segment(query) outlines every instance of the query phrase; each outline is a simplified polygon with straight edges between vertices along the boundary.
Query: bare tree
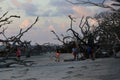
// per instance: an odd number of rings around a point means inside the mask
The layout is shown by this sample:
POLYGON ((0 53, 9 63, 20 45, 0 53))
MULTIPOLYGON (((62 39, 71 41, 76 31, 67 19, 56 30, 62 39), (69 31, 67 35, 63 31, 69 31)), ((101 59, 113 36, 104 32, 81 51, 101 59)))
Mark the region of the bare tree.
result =
POLYGON ((69 18, 71 23, 70 24, 70 29, 69 27, 66 31, 68 34, 68 32, 72 32, 72 35, 66 36, 62 36, 63 38, 62 39, 57 35, 55 31, 52 31, 52 33, 56 36, 57 40, 58 40, 63 43, 63 44, 68 46, 69 45, 70 47, 70 44, 72 48, 72 44, 74 44, 79 48, 81 52, 86 53, 86 49, 88 42, 87 44, 88 40, 88 35, 89 37, 91 32, 92 34, 92 31, 90 29, 91 27, 88 21, 88 20, 92 18, 90 17, 88 17, 84 18, 84 16, 80 19, 80 23, 79 23, 78 27, 80 30, 80 32, 76 32, 78 31, 74 30, 73 25, 74 22, 76 22, 76 18, 75 18, 70 15, 68 15, 69 18), (73 40, 71 42, 67 43, 66 44, 65 39, 69 39, 70 38, 73 40))
POLYGON ((105 13, 99 13, 101 14, 97 15, 97 17, 95 15, 95 19, 96 19, 98 23, 98 27, 97 25, 96 27, 93 33, 94 33, 94 36, 97 43, 100 43, 105 42, 105 39, 108 44, 108 41, 110 45, 111 43, 113 47, 113 52, 115 53, 114 47, 115 47, 117 43, 118 45, 118 41, 120 44, 119 40, 120 42, 119 32, 119 28, 118 26, 120 25, 119 23, 120 19, 119 21, 120 9, 119 11, 120 7, 119 9, 120 4, 120 0, 110 0, 113 1, 112 3, 108 5, 107 3, 106 5, 107 1, 108 0, 103 0, 100 2, 98 2, 98 3, 91 0, 65 0, 68 2, 74 5, 81 5, 79 4, 89 5, 98 6, 98 7, 110 9, 112 12, 113 13, 107 12, 108 13, 103 12, 105 13), (97 18, 98 16, 100 18, 97 18))
MULTIPOLYGON (((9 24, 10 24, 14 21, 10 19, 13 18, 20 18, 20 16, 14 15, 12 15, 8 17, 6 17, 8 13, 9 12, 4 13, 0 18, 0 27, 2 30, 0 33, 0 35, 3 35, 4 39, 1 38, 0 41, 1 42, 6 44, 4 45, 5 47, 4 51, 6 51, 4 54, 5 54, 5 57, 1 60, 0 61, 0 62, 5 60, 8 59, 9 55, 13 53, 14 53, 15 50, 17 45, 21 47, 27 48, 28 50, 29 46, 28 48, 28 43, 30 46, 30 41, 22 41, 21 39, 24 35, 26 33, 35 25, 38 20, 39 17, 37 17, 33 23, 26 29, 25 30, 21 29, 20 29, 18 34, 13 36, 9 37, 6 36, 5 31, 7 31, 8 28, 6 27, 5 29, 4 25, 9 24), (7 48, 7 51, 6 50, 7 48)), ((0 65, 0 67, 3 67, 1 66, 6 67, 10 65, 15 63, 7 63, 4 65, 0 65)))

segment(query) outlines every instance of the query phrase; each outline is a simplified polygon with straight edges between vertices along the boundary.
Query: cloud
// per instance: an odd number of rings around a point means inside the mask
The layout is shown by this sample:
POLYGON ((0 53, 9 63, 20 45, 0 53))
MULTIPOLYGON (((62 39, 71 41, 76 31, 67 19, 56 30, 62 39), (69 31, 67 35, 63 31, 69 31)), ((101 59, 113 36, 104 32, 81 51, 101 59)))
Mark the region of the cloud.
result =
MULTIPOLYGON (((56 12, 53 12, 55 13, 51 16, 66 16, 70 14, 76 15, 79 16, 83 15, 82 16, 84 15, 85 16, 91 15, 89 16, 93 15, 92 16, 96 13, 95 12, 96 9, 99 13, 101 11, 99 10, 100 11, 97 10, 98 8, 94 6, 89 5, 85 5, 81 4, 77 5, 72 4, 64 0, 52 0, 50 3, 50 5, 56 8, 56 12)), ((95 2, 101 2, 98 0, 92 0, 95 2)))
MULTIPOLYGON (((48 12, 49 14, 47 15, 51 16, 62 16, 60 17, 65 16, 69 14, 73 14, 75 12, 71 10, 71 5, 67 2, 64 0, 51 0, 49 4, 51 7, 56 8, 50 12, 48 12), (50 15, 50 14, 51 14, 52 15, 50 15)), ((48 9, 48 11, 49 11, 49 10, 48 9)), ((46 10, 46 12, 47 12, 47 11, 46 10)))
POLYGON ((28 26, 30 23, 31 22, 27 19, 26 19, 20 24, 20 28, 24 28, 28 27, 28 26))
POLYGON ((28 2, 32 2, 34 0, 25 0, 28 2))
POLYGON ((0 2, 6 1, 4 0, 0 0, 0 2))
POLYGON ((54 11, 49 9, 49 10, 46 11, 41 14, 40 16, 44 17, 48 17, 55 16, 54 13, 54 11))
MULTIPOLYGON (((65 16, 66 16, 70 14, 86 15, 90 12, 91 12, 90 9, 84 8, 86 7, 81 7, 77 5, 70 4, 70 3, 64 0, 51 0, 48 4, 47 6, 49 7, 44 7, 40 5, 36 4, 35 3, 37 2, 32 3, 34 2, 31 0, 27 0, 23 2, 21 2, 17 0, 11 0, 15 7, 16 6, 18 9, 23 10, 24 10, 27 15, 30 16, 34 16, 49 17, 62 16, 60 17, 65 16)), ((91 13, 89 14, 93 14, 93 12, 91 13)))
POLYGON ((55 31, 55 30, 54 26, 51 25, 47 28, 51 31, 55 31))
POLYGON ((18 8, 20 8, 20 7, 22 4, 16 0, 11 0, 11 3, 18 8))
POLYGON ((83 16, 90 16, 95 14, 96 13, 89 8, 80 6, 74 6, 73 5, 72 10, 74 10, 76 14, 74 15, 83 16))
POLYGON ((51 0, 50 4, 53 6, 60 7, 69 6, 69 3, 64 0, 51 0))
POLYGON ((27 3, 23 4, 23 8, 25 11, 27 15, 33 16, 37 16, 37 12, 38 10, 37 6, 34 5, 30 3, 26 4, 27 3))
POLYGON ((16 8, 20 10, 24 10, 27 15, 32 16, 37 16, 38 6, 32 3, 32 0, 26 0, 26 2, 24 2, 24 3, 17 0, 11 0, 11 2, 16 8))

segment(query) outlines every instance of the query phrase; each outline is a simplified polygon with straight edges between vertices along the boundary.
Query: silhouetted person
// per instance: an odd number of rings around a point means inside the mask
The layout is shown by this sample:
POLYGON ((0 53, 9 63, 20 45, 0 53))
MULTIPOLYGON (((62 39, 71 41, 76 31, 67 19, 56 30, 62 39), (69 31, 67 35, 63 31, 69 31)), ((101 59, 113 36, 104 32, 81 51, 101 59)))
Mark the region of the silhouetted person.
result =
POLYGON ((94 48, 94 37, 91 32, 88 38, 88 42, 87 51, 89 57, 94 60, 95 59, 94 48))

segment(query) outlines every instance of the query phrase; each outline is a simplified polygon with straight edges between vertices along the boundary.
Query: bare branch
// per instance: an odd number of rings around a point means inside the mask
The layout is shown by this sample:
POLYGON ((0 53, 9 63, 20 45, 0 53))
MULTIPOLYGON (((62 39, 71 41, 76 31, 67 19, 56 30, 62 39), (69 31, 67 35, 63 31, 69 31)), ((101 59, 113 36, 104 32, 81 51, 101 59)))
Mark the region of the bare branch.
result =
POLYGON ((4 14, 3 15, 0 19, 0 20, 7 15, 8 11, 4 14))
POLYGON ((88 1, 78 0, 74 0, 77 2, 73 2, 69 0, 65 0, 68 2, 72 4, 76 4, 74 5, 79 4, 88 4, 100 7, 105 8, 111 9, 112 11, 116 11, 116 9, 108 5, 104 4, 106 0, 103 0, 102 3, 96 3, 89 0, 88 1))
POLYGON ((57 37, 57 41, 58 40, 64 44, 65 44, 64 41, 61 40, 59 36, 58 36, 54 30, 50 31, 57 37))
POLYGON ((84 17, 83 15, 80 21, 79 27, 81 27, 84 17))
MULTIPOLYGON (((16 15, 13 15, 9 16, 9 17, 2 20, 0 20, 0 22, 8 21, 9 19, 13 17, 15 18, 19 18, 21 17, 16 15)), ((5 15, 6 15, 6 14, 5 13, 5 15)))
POLYGON ((15 37, 18 37, 20 39, 23 35, 24 33, 28 32, 28 30, 32 28, 35 23, 36 25, 37 20, 38 22, 39 17, 37 17, 34 23, 24 31, 22 33, 22 29, 20 29, 20 31, 18 35, 15 37))
POLYGON ((5 25, 8 24, 9 24, 13 21, 4 21, 4 23, 3 21, 1 25, 0 23, 0 28, 5 25))
POLYGON ((71 29, 72 27, 72 23, 76 21, 74 19, 76 18, 72 17, 70 16, 72 15, 68 15, 68 17, 69 17, 71 21, 70 26, 71 29))
POLYGON ((8 27, 4 28, 3 29, 2 34, 6 39, 7 41, 8 39, 5 34, 5 29, 6 31, 8 27))

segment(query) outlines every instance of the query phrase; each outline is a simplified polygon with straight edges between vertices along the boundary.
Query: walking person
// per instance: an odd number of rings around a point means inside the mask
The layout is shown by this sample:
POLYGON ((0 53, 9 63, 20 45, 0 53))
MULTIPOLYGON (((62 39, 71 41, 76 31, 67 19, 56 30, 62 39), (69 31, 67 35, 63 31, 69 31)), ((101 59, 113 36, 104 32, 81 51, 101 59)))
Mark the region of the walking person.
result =
POLYGON ((60 62, 60 50, 58 48, 56 51, 56 62, 60 62))
POLYGON ((16 55, 18 62, 20 61, 21 53, 20 47, 17 47, 16 55))
POLYGON ((79 51, 78 53, 78 48, 74 46, 72 49, 72 53, 74 58, 74 60, 78 60, 79 55, 78 57, 78 55, 79 51))
POLYGON ((88 57, 88 58, 92 58, 92 48, 89 46, 87 46, 87 51, 88 55, 87 53, 88 57))

